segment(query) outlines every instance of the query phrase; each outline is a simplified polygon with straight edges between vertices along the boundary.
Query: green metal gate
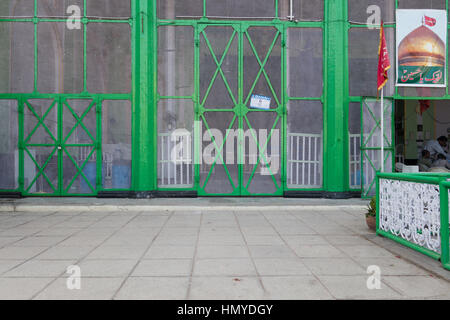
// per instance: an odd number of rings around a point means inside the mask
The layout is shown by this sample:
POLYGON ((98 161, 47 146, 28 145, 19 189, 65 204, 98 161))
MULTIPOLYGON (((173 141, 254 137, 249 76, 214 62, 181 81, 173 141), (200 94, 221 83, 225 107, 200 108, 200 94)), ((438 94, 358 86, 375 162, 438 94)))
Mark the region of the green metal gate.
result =
POLYGON ((372 98, 363 98, 361 106, 362 110, 361 115, 361 168, 362 198, 368 198, 376 195, 376 173, 381 170, 381 136, 383 133, 384 151, 383 159, 384 163, 384 172, 392 172, 394 158, 393 135, 393 104, 392 99, 384 99, 384 133, 381 132, 381 100, 377 100, 372 98))
POLYGON ((244 23, 202 24, 197 25, 196 39, 198 54, 197 68, 198 76, 198 100, 196 104, 196 118, 202 128, 201 135, 194 138, 197 143, 195 150, 197 161, 195 168, 198 184, 197 188, 199 195, 283 195, 281 176, 283 145, 282 128, 283 122, 284 97, 282 88, 283 70, 283 50, 284 34, 282 25, 253 25, 244 23), (264 107, 260 108, 257 99, 263 99, 266 103, 264 107), (205 159, 205 154, 213 155, 211 159, 205 159))
POLYGON ((22 145, 21 152, 23 152, 21 168, 25 168, 23 185, 24 195, 96 195, 97 175, 97 163, 96 159, 98 146, 97 131, 97 103, 92 99, 72 99, 59 97, 54 99, 27 99, 23 100, 22 108, 24 120, 22 145))

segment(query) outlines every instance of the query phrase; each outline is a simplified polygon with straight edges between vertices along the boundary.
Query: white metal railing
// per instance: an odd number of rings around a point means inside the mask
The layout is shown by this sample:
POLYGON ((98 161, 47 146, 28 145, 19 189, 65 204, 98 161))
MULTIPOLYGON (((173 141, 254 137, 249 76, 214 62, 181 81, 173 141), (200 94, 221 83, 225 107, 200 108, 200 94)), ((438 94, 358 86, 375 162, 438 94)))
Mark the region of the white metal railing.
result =
POLYGON ((413 179, 417 181, 410 181, 398 180, 394 178, 384 178, 385 175, 380 175, 379 185, 379 229, 409 242, 437 253, 441 253, 440 220, 441 222, 440 197, 439 183, 433 184, 427 181, 426 177, 413 179), (421 178, 425 182, 419 182, 421 178))
MULTIPOLYGON (((102 152, 102 160, 104 168, 104 172, 102 173, 104 177, 105 180, 111 180, 112 178, 113 156, 113 154, 109 152, 102 152)), ((80 166, 85 162, 89 155, 92 150, 92 147, 88 146, 83 146, 79 148, 79 156, 78 161, 80 166)), ((96 152, 94 152, 89 159, 91 161, 96 161, 96 152)))
POLYGON ((361 153, 360 149, 361 143, 361 134, 349 134, 349 181, 351 189, 361 189, 361 153))
POLYGON ((187 131, 183 133, 177 133, 176 135, 169 133, 162 133, 158 134, 158 181, 159 187, 191 187, 193 183, 192 141, 192 137, 191 133, 187 131))
POLYGON ((287 142, 288 150, 288 168, 287 183, 289 187, 309 187, 316 188, 322 186, 323 146, 323 134, 288 133, 288 138, 287 142))

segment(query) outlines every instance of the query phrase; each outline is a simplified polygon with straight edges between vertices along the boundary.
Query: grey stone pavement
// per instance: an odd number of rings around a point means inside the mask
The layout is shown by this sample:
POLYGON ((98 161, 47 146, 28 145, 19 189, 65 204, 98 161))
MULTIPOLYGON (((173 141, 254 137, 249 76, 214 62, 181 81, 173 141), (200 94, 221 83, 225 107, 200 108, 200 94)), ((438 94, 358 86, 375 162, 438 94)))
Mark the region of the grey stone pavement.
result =
POLYGON ((367 200, 341 200, 265 198, 261 199, 235 198, 127 200, 29 198, 17 200, 0 200, 0 299, 260 299, 450 299, 450 273, 441 267, 440 263, 386 239, 378 237, 365 225, 364 210, 367 200), (78 265, 81 271, 81 290, 67 289, 67 268, 71 265, 78 265), (366 285, 368 277, 367 266, 378 265, 381 271, 381 289, 369 290, 366 285))

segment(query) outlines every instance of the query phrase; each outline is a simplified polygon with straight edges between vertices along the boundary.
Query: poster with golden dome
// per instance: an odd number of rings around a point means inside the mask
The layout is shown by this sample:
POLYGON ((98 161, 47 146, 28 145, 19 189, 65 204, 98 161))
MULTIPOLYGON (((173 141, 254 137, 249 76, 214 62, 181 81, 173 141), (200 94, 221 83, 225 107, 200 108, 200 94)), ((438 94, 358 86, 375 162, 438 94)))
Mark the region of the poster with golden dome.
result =
POLYGON ((397 58, 397 86, 426 87, 446 87, 446 67, 447 25, 447 12, 444 10, 425 10, 421 9, 409 10, 404 9, 396 11, 396 36, 397 58))

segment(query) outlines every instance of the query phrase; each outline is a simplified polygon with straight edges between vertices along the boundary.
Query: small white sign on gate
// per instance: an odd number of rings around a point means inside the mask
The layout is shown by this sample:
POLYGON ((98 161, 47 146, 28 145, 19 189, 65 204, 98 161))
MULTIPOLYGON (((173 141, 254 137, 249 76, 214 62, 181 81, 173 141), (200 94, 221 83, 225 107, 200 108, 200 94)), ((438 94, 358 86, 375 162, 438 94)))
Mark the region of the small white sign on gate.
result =
POLYGON ((258 95, 252 95, 250 103, 250 108, 261 109, 265 110, 269 110, 270 109, 271 99, 272 98, 264 96, 258 95))

